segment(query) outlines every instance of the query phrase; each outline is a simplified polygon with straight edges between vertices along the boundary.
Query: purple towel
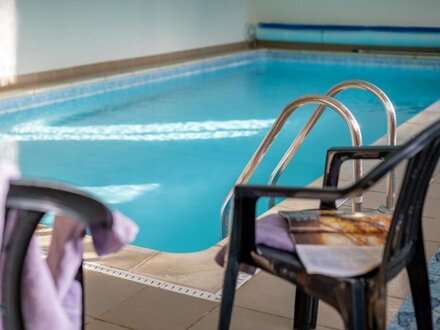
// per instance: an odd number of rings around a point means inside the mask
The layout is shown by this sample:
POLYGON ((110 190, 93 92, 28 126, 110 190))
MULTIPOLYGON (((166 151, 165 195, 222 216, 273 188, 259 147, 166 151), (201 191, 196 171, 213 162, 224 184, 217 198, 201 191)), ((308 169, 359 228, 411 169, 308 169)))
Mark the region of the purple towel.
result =
MULTIPOLYGON (((273 214, 270 214, 260 219, 256 223, 256 235, 255 239, 257 244, 262 244, 271 247, 290 252, 295 252, 295 247, 289 235, 287 223, 281 216, 276 213, 273 214)), ((225 260, 227 253, 228 246, 224 246, 217 254, 215 258, 216 262, 221 266, 224 266, 225 260)), ((249 266, 245 267, 242 266, 241 271, 251 274, 255 272, 254 268, 249 266)))
POLYGON ((266 216, 262 218, 256 222, 256 243, 261 244, 278 249, 290 252, 294 252, 295 248, 288 231, 288 226, 286 222, 278 213, 274 213, 266 216))
MULTIPOLYGON (((85 233, 85 226, 79 222, 64 216, 57 216, 55 222, 53 230, 52 239, 47 258, 47 263, 51 272, 59 298, 72 324, 72 329, 79 329, 81 325, 81 317, 82 309, 80 284, 74 279, 78 269, 82 262, 83 248, 82 239, 85 233)), ((95 249, 99 256, 104 256, 110 253, 115 252, 134 239, 138 231, 138 227, 130 220, 118 212, 113 212, 113 223, 110 229, 103 226, 95 226, 91 227, 91 232, 95 249)))
MULTIPOLYGON (((57 329, 74 330, 81 328, 82 301, 80 284, 75 280, 76 273, 81 264, 83 249, 82 241, 85 231, 84 225, 67 217, 57 217, 54 226, 51 244, 46 262, 43 257, 41 250, 35 237, 31 241, 25 261, 23 279, 23 308, 25 328, 33 330, 57 329)), ((91 231, 97 253, 101 255, 116 251, 136 237, 138 227, 130 220, 118 213, 114 213, 113 225, 110 229, 97 228, 91 231)), ((9 180, 20 176, 14 166, 0 163, 0 219, 4 219, 4 207, 9 184, 9 180)), ((12 218, 4 229, 6 240, 14 239, 11 234, 14 223, 12 218)), ((4 222, 0 220, 0 231, 3 231, 4 222)), ((0 261, 4 266, 4 255, 2 255, 0 261)), ((0 329, 3 329, 3 325, 0 321, 0 329)))

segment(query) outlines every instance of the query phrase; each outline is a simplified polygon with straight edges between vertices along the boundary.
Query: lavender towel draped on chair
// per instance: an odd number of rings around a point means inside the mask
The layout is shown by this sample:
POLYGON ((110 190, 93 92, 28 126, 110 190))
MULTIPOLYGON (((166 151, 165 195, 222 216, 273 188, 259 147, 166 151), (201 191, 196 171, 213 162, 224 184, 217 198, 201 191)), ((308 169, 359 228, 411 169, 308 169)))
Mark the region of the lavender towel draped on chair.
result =
MULTIPOLYGON (((271 247, 290 252, 295 252, 295 247, 289 235, 287 222, 278 214, 274 213, 263 217, 256 222, 255 230, 256 232, 256 244, 262 244, 271 247)), ((215 258, 216 262, 221 266, 224 266, 228 246, 224 246, 217 254, 215 258)), ((241 271, 252 274, 255 272, 254 267, 246 266, 242 266, 241 271)))
MULTIPOLYGON (((81 328, 82 304, 80 283, 74 280, 82 261, 83 249, 82 239, 85 233, 85 226, 77 221, 59 215, 55 221, 50 249, 45 261, 35 236, 31 241, 25 261, 22 286, 23 298, 23 309, 25 328, 32 330, 54 329, 75 330, 81 328)), ((91 231, 96 252, 101 256, 114 252, 133 240, 137 233, 138 229, 137 225, 116 211, 113 215, 113 228, 93 227, 91 231)), ((5 219, 4 212, 9 180, 19 178, 19 172, 13 165, 6 163, 0 163, 0 219, 5 219)), ((0 239, 11 240, 15 238, 11 235, 15 219, 11 219, 4 228, 4 221, 0 221, 0 239)), ((2 255, 0 262, 3 269, 6 256, 2 255)), ((3 325, 0 321, 0 329, 3 329, 3 325)))

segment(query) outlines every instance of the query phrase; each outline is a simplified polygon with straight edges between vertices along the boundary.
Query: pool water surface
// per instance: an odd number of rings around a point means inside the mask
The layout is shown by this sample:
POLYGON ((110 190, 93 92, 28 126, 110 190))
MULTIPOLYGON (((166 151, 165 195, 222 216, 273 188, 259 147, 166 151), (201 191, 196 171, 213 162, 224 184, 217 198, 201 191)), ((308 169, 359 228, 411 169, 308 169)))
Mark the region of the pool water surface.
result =
MULTIPOLYGON (((327 60, 325 54, 314 58, 297 56, 270 56, 259 53, 247 60, 204 70, 199 68, 171 79, 162 79, 121 89, 29 108, 14 112, 2 112, 1 137, 17 141, 20 166, 23 176, 61 180, 86 189, 136 221, 140 227, 140 232, 134 244, 156 250, 172 252, 188 252, 202 250, 214 244, 220 239, 221 231, 219 212, 223 200, 251 156, 283 108, 295 98, 308 94, 323 94, 334 85, 344 80, 361 79, 375 84, 387 94, 396 107, 398 124, 402 123, 437 100, 440 95, 440 65, 434 60, 432 65, 418 65, 417 60, 400 61, 389 58, 376 60, 347 56, 340 61, 336 55, 327 60)), ((305 185, 322 175, 325 150, 332 146, 350 144, 350 134, 343 120, 329 109, 322 117, 280 180, 278 184, 305 185)), ((364 144, 369 144, 386 134, 386 116, 381 104, 375 97, 365 91, 351 90, 343 92, 337 96, 355 116, 361 126, 364 144)), ((252 183, 266 183, 271 172, 288 146, 307 120, 314 108, 309 106, 300 109, 292 116, 252 179, 252 183)))

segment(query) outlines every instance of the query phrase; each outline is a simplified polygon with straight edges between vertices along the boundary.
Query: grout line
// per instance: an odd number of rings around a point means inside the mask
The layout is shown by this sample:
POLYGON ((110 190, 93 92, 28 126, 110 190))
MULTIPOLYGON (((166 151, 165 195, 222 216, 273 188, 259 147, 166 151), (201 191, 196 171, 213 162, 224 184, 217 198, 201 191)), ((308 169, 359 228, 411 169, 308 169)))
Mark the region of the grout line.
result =
POLYGON ((150 256, 145 259, 144 259, 137 264, 127 270, 128 272, 132 272, 146 263, 152 259, 160 253, 160 251, 157 251, 150 256))
POLYGON ((199 318, 189 326, 185 329, 188 330, 189 330, 200 321, 206 317, 209 313, 214 312, 212 311, 220 305, 214 305, 210 310, 206 312, 199 318))
MULTIPOLYGON (((101 313, 96 316, 87 315, 87 306, 85 306, 86 308, 86 315, 95 319, 103 320, 99 318, 104 314, 108 312, 114 308, 118 306, 123 302, 131 298, 138 293, 144 289, 141 286, 140 288, 136 290, 120 301, 115 305, 112 306, 105 310, 101 313)), ((83 268, 86 269, 87 269, 86 265, 84 263, 83 268)), ((107 322, 109 321, 104 321, 107 322)))
POLYGON ((436 243, 440 245, 440 242, 432 240, 431 240, 424 238, 424 241, 432 243, 436 243))
POLYGON ((341 330, 340 328, 336 328, 328 326, 329 325, 325 325, 319 324, 317 321, 317 325, 318 325, 323 328, 325 329, 334 330, 341 330))
POLYGON ((234 305, 234 308, 237 308, 242 309, 259 313, 266 315, 271 316, 282 318, 288 320, 292 320, 293 322, 293 318, 279 315, 266 312, 259 310, 254 309, 247 307, 240 306, 234 305))
MULTIPOLYGON (((107 324, 114 325, 120 327, 124 329, 132 330, 136 330, 135 328, 131 328, 124 325, 122 325, 118 323, 110 322, 107 320, 102 319, 98 317, 95 317, 94 320, 99 320, 97 321, 103 322, 107 324)), ((90 324, 94 321, 92 321, 87 324, 90 324)))
MULTIPOLYGON (((435 216, 432 216, 424 214, 422 214, 422 222, 424 218, 431 219, 429 220, 435 219, 439 219, 435 216)), ((431 199, 437 200, 439 199, 433 198, 431 199)))
POLYGON ((97 318, 86 314, 85 317, 85 325, 87 325, 94 321, 94 320, 97 318), (87 321, 87 319, 88 318, 91 320, 87 321))
MULTIPOLYGON (((401 304, 403 303, 406 298, 407 297, 403 298, 399 296, 389 294, 388 293, 386 297, 388 297, 386 298, 390 297, 394 299, 396 299, 401 300, 401 304)), ((411 293, 410 290, 409 290, 406 296, 407 296, 411 293)))

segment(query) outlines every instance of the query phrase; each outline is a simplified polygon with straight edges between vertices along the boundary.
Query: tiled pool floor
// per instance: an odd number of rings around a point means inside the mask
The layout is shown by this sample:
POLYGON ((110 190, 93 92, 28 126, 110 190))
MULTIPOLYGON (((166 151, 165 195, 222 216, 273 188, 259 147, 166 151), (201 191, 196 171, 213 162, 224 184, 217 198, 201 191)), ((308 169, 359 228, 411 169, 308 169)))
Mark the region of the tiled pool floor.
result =
MULTIPOLYGON (((201 299, 152 286, 93 271, 86 271, 86 301, 87 329, 215 329, 218 317, 219 305, 218 301, 201 299)), ((214 255, 219 250, 222 242, 210 249, 201 252, 188 254, 170 254, 128 246, 123 251, 104 260, 98 260, 92 252, 86 252, 86 261, 109 268, 126 270, 139 275, 146 276, 215 294, 221 289, 223 270, 213 262, 214 255)), ((291 329, 295 287, 261 271, 238 289, 232 325, 232 329, 291 329)), ((427 257, 430 258, 440 245, 440 165, 433 176, 425 208, 423 222, 427 257)), ((440 117, 440 100, 398 128, 398 138, 400 144, 440 117)), ((388 321, 391 321, 409 291, 406 273, 402 271, 388 286, 388 321)), ((338 314, 328 306, 321 303, 318 321, 319 329, 342 329, 342 322, 338 314)), ((385 184, 379 184, 365 195, 365 207, 376 207, 385 201, 385 184)), ((288 200, 275 208, 297 209, 314 207, 310 202, 288 200)), ((343 183, 348 183, 349 177, 348 172, 341 177, 343 183)), ((397 182, 401 177, 402 170, 397 170, 397 182)), ((386 138, 382 138, 376 143, 381 144, 386 138)), ((312 185, 320 184, 317 179, 312 185)), ((45 230, 40 233, 45 237, 45 230)))

